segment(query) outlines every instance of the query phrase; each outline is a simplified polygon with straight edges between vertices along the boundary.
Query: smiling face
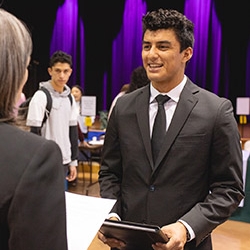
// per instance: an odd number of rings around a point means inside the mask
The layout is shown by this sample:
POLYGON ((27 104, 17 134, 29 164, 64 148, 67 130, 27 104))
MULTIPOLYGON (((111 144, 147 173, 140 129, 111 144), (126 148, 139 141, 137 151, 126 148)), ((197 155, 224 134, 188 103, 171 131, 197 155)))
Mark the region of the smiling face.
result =
POLYGON ((176 86, 182 81, 184 74, 187 60, 188 62, 192 56, 193 51, 191 47, 189 47, 181 52, 180 51, 180 44, 176 37, 175 32, 171 29, 161 29, 154 31, 148 30, 144 33, 142 49, 142 57, 143 65, 146 70, 148 78, 150 79, 153 85, 158 91, 163 92, 167 92, 176 86))

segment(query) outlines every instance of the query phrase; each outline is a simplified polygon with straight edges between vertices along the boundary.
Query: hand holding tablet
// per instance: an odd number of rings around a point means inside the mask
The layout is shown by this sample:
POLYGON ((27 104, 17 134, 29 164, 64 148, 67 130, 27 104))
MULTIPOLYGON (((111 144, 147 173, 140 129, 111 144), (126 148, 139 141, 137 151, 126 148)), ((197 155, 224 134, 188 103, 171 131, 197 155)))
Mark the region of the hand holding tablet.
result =
POLYGON ((152 250, 152 244, 158 242, 167 243, 169 239, 167 237, 161 230, 159 226, 146 224, 123 221, 105 220, 101 227, 99 231, 107 238, 115 238, 124 242, 127 245, 122 250, 136 250, 140 249, 147 250, 152 250))

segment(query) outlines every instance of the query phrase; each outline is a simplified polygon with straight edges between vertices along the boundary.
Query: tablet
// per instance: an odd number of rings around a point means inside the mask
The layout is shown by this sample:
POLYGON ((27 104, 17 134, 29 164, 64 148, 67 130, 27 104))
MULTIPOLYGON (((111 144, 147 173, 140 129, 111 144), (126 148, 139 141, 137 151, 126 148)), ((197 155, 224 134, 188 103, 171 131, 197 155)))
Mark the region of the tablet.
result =
POLYGON ((122 250, 136 250, 140 249, 147 250, 152 250, 152 244, 158 242, 167 243, 169 239, 167 237, 161 230, 159 226, 147 224, 137 223, 126 221, 120 221, 110 220, 106 219, 100 228, 99 231, 103 234, 108 238, 115 238, 122 241, 127 245, 122 250))

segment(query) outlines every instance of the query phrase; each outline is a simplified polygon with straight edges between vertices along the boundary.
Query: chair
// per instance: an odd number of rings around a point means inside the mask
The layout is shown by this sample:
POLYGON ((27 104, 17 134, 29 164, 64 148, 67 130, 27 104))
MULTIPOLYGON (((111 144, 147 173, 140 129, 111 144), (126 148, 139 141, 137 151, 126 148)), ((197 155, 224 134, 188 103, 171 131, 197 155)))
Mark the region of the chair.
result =
MULTIPOLYGON (((100 144, 92 145, 85 141, 84 141, 80 143, 78 147, 80 152, 84 155, 88 164, 90 171, 89 183, 86 189, 86 195, 88 195, 88 191, 91 186, 97 183, 97 181, 93 182, 93 161, 98 162, 99 166, 100 165, 101 155, 103 144, 100 144)), ((84 174, 84 166, 82 163, 82 171, 84 174)), ((84 183, 83 184, 84 186, 84 183)))

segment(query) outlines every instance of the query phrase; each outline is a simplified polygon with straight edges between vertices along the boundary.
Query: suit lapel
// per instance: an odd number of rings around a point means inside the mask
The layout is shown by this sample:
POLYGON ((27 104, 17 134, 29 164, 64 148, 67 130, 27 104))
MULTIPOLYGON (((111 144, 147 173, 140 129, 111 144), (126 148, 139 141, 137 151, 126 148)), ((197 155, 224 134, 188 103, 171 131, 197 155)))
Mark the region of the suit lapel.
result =
POLYGON ((196 85, 193 84, 188 80, 182 92, 178 103, 175 112, 168 130, 165 137, 162 148, 157 159, 155 163, 155 169, 157 168, 165 155, 168 151, 170 147, 179 133, 181 129, 184 125, 186 121, 192 110, 198 101, 198 100, 194 95, 195 92, 199 91, 196 85))
POLYGON ((149 86, 147 86, 142 89, 140 94, 137 96, 136 103, 136 110, 137 120, 141 135, 146 152, 149 161, 152 168, 152 170, 154 166, 153 161, 151 147, 150 131, 149 124, 149 102, 150 90, 149 86))

